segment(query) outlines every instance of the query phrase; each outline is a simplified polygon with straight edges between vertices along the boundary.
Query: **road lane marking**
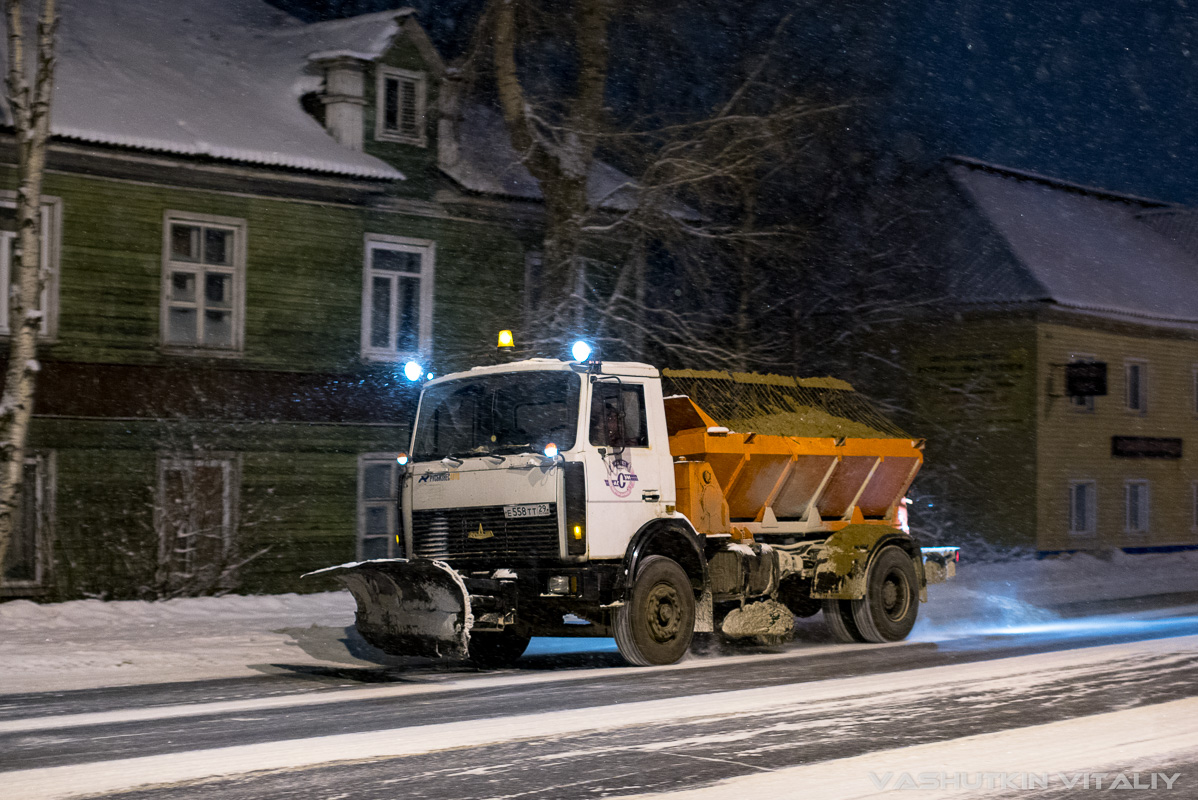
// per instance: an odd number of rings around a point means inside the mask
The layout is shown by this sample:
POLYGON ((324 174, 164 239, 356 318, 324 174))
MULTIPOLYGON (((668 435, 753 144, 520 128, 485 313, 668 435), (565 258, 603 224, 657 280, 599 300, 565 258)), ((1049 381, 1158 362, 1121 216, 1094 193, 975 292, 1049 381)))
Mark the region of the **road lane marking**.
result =
MULTIPOLYGON (((778 711, 789 706, 811 711, 816 703, 829 703, 829 713, 874 708, 882 691, 891 702, 900 696, 937 695, 972 682, 971 691, 1023 690, 1036 683, 1076 680, 1083 675, 1106 671, 1119 662, 1183 660, 1198 655, 1198 635, 1000 659, 782 686, 739 690, 583 708, 244 745, 0 773, 0 782, 8 795, 30 800, 51 800, 252 773, 394 757, 646 725, 778 711)), ((1186 700, 1189 717, 1195 719, 1188 743, 1198 742, 1198 700, 1186 700)))

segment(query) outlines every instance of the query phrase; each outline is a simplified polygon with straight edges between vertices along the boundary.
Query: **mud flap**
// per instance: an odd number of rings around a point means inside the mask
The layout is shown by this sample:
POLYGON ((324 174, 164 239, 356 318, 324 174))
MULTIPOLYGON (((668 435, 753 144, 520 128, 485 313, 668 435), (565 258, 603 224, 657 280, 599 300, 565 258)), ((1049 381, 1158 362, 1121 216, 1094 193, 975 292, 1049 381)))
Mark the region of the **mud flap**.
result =
POLYGON ((469 593, 461 576, 449 566, 439 561, 396 559, 379 559, 345 564, 315 571, 304 575, 333 575, 351 591, 357 603, 355 621, 357 630, 368 643, 391 655, 466 659, 473 620, 469 593))

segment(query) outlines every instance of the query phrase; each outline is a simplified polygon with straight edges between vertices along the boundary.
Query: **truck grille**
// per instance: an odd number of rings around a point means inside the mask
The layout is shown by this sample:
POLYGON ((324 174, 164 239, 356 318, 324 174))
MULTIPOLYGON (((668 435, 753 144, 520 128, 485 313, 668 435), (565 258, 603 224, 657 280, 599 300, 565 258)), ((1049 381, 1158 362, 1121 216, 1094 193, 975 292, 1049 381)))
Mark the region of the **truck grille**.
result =
POLYGON ((550 504, 550 516, 513 519, 504 518, 503 506, 423 510, 412 510, 414 553, 416 557, 446 560, 502 557, 509 560, 533 558, 559 558, 558 516, 556 504, 550 504), (478 538, 480 527, 485 538, 478 538))

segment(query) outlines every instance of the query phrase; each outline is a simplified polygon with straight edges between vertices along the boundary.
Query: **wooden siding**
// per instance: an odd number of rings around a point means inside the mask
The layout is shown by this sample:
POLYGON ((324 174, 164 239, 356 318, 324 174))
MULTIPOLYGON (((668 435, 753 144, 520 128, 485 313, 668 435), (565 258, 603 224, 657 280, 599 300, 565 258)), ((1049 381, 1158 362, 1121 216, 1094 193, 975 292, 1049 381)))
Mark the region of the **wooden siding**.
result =
MULTIPOLYGON (((135 180, 58 170, 47 174, 45 193, 63 201, 58 337, 40 348, 46 377, 42 388, 94 393, 94 401, 42 395, 30 446, 55 455, 56 510, 51 582, 46 591, 30 592, 46 599, 143 597, 153 594, 157 547, 154 519, 159 456, 174 452, 227 454, 237 465, 238 553, 254 557, 241 568, 237 592, 317 591, 336 587, 329 580, 299 580, 301 573, 355 557, 358 455, 406 449, 412 387, 398 377, 396 364, 364 361, 360 355, 365 236, 379 234, 435 241, 432 353, 426 353, 429 368, 441 375, 492 357, 496 330, 515 326, 521 308, 527 223, 516 227, 494 206, 485 220, 432 204, 431 182, 381 196, 361 193, 362 202, 313 202, 309 185, 295 197, 269 196, 248 189, 270 180, 270 170, 229 169, 222 188, 191 186, 168 171, 135 180), (224 357, 183 355, 163 349, 160 331, 164 219, 168 210, 241 219, 246 225, 244 349, 224 357), (302 390, 359 380, 360 389, 325 391, 323 410, 313 416, 280 410, 279 402, 316 402, 302 390), (273 393, 231 416, 228 408, 247 388, 273 393), (179 405, 178 392, 228 401, 179 405), (419 203, 398 200, 396 194, 426 192, 419 203), (135 393, 125 403, 111 393, 135 393), (136 397, 138 390, 163 396, 136 397)), ((12 169, 0 168, 0 180, 14 181, 12 169)), ((435 160, 435 142, 419 152, 435 160)))
POLYGON ((370 209, 241 196, 232 189, 227 193, 153 186, 80 176, 55 174, 47 177, 46 193, 63 199, 63 219, 59 338, 45 353, 47 358, 95 363, 164 364, 195 359, 162 352, 159 330, 164 212, 169 209, 238 218, 247 222, 245 345, 242 353, 229 356, 240 367, 338 372, 361 367, 360 344, 364 235, 372 233, 436 240, 433 360, 443 351, 455 360, 439 371, 465 366, 483 351, 498 323, 512 324, 506 309, 519 310, 523 278, 523 246, 509 225, 456 218, 421 217, 370 209))
POLYGON ((915 484, 936 489, 935 508, 912 508, 912 521, 968 540, 978 536, 993 544, 1030 546, 1035 540, 1035 443, 1034 386, 1036 351, 1033 322, 1025 316, 974 316, 958 323, 941 322, 905 327, 901 335, 889 339, 901 349, 900 359, 910 373, 903 390, 915 408, 914 420, 908 424, 916 435, 926 437, 925 468, 915 484))
POLYGON ((407 446, 407 427, 251 423, 213 427, 201 422, 37 419, 30 445, 40 452, 55 452, 57 509, 54 567, 57 599, 91 595, 111 597, 145 597, 153 593, 157 546, 154 518, 158 456, 219 454, 233 458, 239 466, 236 542, 239 558, 256 555, 239 570, 238 592, 314 591, 334 588, 330 581, 299 580, 303 572, 354 558, 356 536, 357 458, 361 452, 397 452, 407 446))

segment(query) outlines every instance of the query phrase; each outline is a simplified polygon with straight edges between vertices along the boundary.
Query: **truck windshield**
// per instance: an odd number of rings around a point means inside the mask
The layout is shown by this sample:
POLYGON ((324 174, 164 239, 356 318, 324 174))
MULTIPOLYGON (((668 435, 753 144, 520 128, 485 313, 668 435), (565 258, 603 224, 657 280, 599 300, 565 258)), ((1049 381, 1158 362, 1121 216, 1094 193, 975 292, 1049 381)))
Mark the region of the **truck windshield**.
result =
POLYGON ((447 456, 463 458, 485 455, 538 451, 551 441, 562 451, 574 446, 579 411, 580 377, 570 372, 546 371, 542 372, 517 372, 468 378, 426 388, 422 396, 412 449, 414 461, 438 460, 447 456))

